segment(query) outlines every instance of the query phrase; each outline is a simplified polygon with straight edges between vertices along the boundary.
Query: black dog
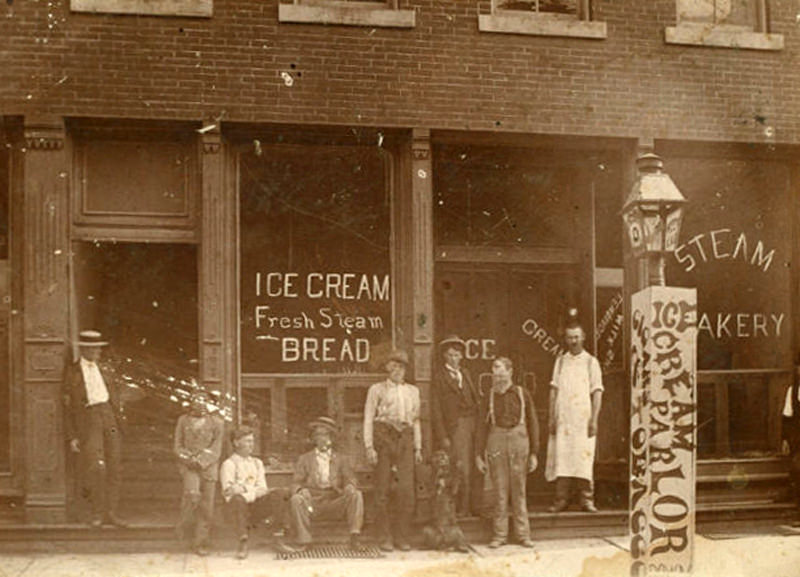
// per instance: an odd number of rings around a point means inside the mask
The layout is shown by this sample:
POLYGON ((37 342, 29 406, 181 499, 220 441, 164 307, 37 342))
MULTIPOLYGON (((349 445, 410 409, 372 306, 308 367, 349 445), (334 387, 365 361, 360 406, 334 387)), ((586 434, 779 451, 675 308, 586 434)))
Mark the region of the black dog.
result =
POLYGON ((458 479, 454 480, 451 472, 449 456, 446 452, 440 450, 434 453, 432 459, 435 492, 433 502, 433 515, 432 524, 424 527, 423 534, 427 548, 443 550, 454 549, 460 552, 469 552, 465 537, 456 520, 455 507, 455 495, 458 489, 458 479))

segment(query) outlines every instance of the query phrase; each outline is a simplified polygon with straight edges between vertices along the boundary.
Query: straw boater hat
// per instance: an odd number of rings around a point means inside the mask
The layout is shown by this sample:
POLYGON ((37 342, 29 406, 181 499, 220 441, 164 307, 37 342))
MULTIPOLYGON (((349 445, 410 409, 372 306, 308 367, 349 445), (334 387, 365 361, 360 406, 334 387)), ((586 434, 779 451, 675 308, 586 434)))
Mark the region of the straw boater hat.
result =
POLYGON ((311 430, 312 434, 319 429, 327 431, 332 434, 336 434, 338 431, 338 426, 335 420, 326 416, 322 416, 315 419, 309 423, 309 427, 311 430))
POLYGON ((439 342, 439 346, 440 350, 445 351, 450 347, 455 347, 460 348, 463 352, 466 348, 466 344, 459 336, 454 334, 450 334, 443 339, 439 342))
POLYGON ((99 331, 93 330, 84 330, 79 333, 78 345, 82 347, 100 347, 108 345, 109 343, 103 340, 102 335, 99 331))

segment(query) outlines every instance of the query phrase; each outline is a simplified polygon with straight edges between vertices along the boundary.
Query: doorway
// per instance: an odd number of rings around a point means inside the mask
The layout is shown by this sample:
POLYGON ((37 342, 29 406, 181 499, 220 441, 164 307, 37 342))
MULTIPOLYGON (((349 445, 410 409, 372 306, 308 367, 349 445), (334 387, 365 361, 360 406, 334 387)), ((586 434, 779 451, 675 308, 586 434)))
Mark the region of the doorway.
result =
POLYGON ((496 357, 507 356, 513 361, 516 383, 526 387, 534 398, 540 431, 539 468, 528 478, 528 495, 533 506, 550 503, 552 491, 543 476, 546 451, 549 383, 555 358, 562 350, 563 325, 569 308, 577 306, 579 295, 576 269, 571 265, 545 266, 514 262, 496 263, 439 262, 435 270, 435 318, 437 330, 437 342, 453 332, 466 341, 465 363, 482 391, 487 391, 491 384, 491 363, 496 357))
MULTIPOLYGON (((183 411, 198 372, 197 249, 189 244, 117 242, 76 242, 74 246, 73 269, 74 291, 72 322, 76 329, 92 328, 100 331, 110 344, 104 351, 100 365, 106 379, 117 390, 122 408, 123 456, 122 513, 131 520, 170 521, 176 512, 180 496, 180 482, 172 450, 172 436, 177 418, 183 411)), ((71 516, 79 519, 85 512, 75 474, 70 475, 72 498, 71 516)))

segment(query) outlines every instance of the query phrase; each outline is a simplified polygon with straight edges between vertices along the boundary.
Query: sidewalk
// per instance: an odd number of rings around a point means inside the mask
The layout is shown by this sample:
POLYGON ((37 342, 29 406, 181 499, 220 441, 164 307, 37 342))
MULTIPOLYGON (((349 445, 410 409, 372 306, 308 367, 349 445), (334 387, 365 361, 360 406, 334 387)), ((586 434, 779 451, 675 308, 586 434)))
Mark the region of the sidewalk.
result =
MULTIPOLYGON (((7 544, 0 548, 0 577, 152 577, 187 576, 340 577, 362 575, 372 577, 621 577, 629 575, 629 556, 626 537, 594 538, 539 541, 533 551, 512 545, 491 551, 484 545, 474 546, 474 553, 464 554, 421 551, 389 553, 382 559, 302 559, 279 561, 268 545, 253 547, 247 561, 234 560, 233 550, 221 549, 204 558, 181 552, 143 553, 102 553, 102 543, 91 543, 91 552, 76 552, 72 543, 25 543, 7 544)), ((695 577, 743 577, 747 576, 800 577, 800 532, 785 529, 781 534, 742 536, 697 536, 695 551, 695 577)))

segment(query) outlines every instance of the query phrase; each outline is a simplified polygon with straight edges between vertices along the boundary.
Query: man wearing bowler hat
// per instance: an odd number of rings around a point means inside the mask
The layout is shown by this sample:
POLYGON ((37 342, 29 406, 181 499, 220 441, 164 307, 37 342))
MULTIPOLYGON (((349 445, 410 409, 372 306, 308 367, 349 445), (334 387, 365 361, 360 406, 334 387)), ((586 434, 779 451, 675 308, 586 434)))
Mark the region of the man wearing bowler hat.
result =
POLYGON ((323 416, 316 419, 310 423, 311 437, 315 448, 300 456, 296 464, 291 489, 290 507, 292 528, 297 542, 297 549, 301 550, 312 542, 311 527, 312 518, 346 518, 350 537, 350 547, 354 550, 360 550, 360 534, 363 523, 363 494, 357 487, 356 478, 348 458, 334 450, 333 441, 338 429, 336 422, 331 418, 323 416))
POLYGON ((105 521, 122 528, 128 525, 118 516, 121 476, 121 437, 118 400, 114 389, 105 378, 98 364, 104 347, 108 344, 96 330, 83 330, 79 335, 80 360, 67 368, 64 384, 64 414, 65 432, 72 452, 79 453, 83 476, 82 485, 87 489, 91 507, 91 526, 100 527, 105 521))
POLYGON ((380 548, 385 551, 392 551, 395 545, 402 551, 410 550, 409 538, 411 520, 414 508, 414 463, 422 463, 422 445, 420 419, 420 395, 417 387, 406 383, 404 379, 409 360, 406 351, 395 350, 389 356, 385 366, 388 376, 386 380, 371 385, 368 391, 364 413, 364 439, 367 457, 370 464, 375 466, 376 486, 376 523, 379 534, 380 548), (396 471, 397 485, 396 509, 390 517, 388 509, 389 490, 393 470, 396 471), (393 541, 389 518, 396 520, 393 541))
POLYGON ((474 451, 476 420, 480 395, 471 378, 470 373, 461 365, 465 351, 465 342, 456 335, 449 335, 438 344, 443 361, 436 367, 432 389, 432 424, 437 446, 448 453, 458 476, 458 492, 456 496, 456 511, 458 515, 467 515, 472 511, 477 513, 479 508, 476 499, 480 493, 479 487, 473 487, 475 481, 480 477, 474 473, 474 451))

